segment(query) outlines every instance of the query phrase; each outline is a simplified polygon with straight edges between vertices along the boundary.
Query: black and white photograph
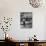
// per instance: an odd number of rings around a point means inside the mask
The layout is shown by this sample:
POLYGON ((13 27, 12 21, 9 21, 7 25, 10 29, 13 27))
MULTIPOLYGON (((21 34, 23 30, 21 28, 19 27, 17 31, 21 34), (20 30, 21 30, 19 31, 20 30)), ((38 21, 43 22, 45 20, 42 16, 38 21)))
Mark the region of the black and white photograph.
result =
POLYGON ((21 12, 20 15, 20 24, 21 28, 32 28, 32 12, 21 12))

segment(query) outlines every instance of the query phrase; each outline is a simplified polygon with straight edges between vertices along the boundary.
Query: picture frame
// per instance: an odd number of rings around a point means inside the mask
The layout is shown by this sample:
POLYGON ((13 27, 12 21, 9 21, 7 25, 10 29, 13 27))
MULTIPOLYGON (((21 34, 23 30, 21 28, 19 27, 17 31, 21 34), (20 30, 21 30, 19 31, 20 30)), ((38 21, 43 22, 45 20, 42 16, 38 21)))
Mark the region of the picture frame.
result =
POLYGON ((21 12, 20 15, 20 27, 23 28, 32 28, 32 12, 21 12))

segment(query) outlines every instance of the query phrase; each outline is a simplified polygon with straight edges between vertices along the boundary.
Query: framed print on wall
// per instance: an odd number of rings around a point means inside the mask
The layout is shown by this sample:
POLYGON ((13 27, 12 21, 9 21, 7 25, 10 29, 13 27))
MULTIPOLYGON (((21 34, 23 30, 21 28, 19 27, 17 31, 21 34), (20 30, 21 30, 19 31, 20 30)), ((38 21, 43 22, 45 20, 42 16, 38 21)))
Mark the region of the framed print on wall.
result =
POLYGON ((32 12, 21 12, 20 15, 20 27, 23 28, 32 28, 32 12))

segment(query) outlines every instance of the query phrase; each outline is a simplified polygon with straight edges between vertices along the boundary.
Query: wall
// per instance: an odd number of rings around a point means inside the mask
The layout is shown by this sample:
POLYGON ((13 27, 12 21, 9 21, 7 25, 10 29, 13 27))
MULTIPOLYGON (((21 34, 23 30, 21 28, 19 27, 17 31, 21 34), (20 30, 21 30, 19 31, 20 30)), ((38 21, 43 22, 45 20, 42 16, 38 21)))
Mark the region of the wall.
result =
MULTIPOLYGON (((32 37, 35 33, 36 34, 38 39, 41 40, 42 40, 46 39, 45 36, 46 33, 45 32, 46 28, 45 30, 46 25, 45 27, 45 23, 46 19, 45 21, 46 12, 46 8, 42 7, 44 8, 40 7, 41 8, 35 8, 31 7, 28 0, 0 0, 0 18, 4 16, 9 17, 13 17, 13 20, 12 25, 10 31, 7 32, 11 34, 9 35, 11 35, 18 40, 26 40, 30 38, 28 37, 32 37), (32 12, 33 14, 33 27, 30 29, 21 29, 20 26, 20 12, 32 12)), ((2 31, 1 31, 0 36, 1 35, 3 35, 1 33, 4 33, 2 31)), ((2 36, 1 36, 0 37, 1 40, 2 38, 2 36)))

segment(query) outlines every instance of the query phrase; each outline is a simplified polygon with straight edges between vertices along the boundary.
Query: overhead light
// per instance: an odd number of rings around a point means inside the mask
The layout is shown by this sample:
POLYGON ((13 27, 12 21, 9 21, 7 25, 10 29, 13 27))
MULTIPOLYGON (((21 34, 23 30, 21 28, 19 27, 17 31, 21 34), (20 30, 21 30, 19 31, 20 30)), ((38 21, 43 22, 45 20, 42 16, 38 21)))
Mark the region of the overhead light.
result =
POLYGON ((40 7, 44 2, 45 4, 45 0, 44 1, 43 3, 43 0, 29 0, 30 5, 35 8, 36 8, 40 7))

